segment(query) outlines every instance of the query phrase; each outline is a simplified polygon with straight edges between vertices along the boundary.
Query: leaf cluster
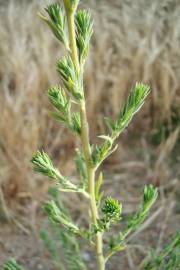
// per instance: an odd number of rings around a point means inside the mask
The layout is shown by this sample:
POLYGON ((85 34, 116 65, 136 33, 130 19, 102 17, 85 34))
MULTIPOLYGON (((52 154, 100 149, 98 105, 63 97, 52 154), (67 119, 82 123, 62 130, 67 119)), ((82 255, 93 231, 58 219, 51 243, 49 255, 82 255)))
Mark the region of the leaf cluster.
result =
POLYGON ((155 251, 151 252, 150 257, 145 265, 144 270, 162 269, 163 270, 177 270, 180 265, 180 255, 179 257, 180 251, 180 234, 178 231, 177 233, 173 238, 169 244, 168 244, 157 254, 155 251))
POLYGON ((83 153, 78 149, 76 149, 76 153, 75 160, 76 170, 78 174, 80 177, 80 187, 84 188, 86 191, 88 183, 87 182, 88 176, 87 178, 87 173, 85 161, 83 153))
POLYGON ((76 101, 80 101, 83 98, 81 86, 79 75, 73 62, 70 56, 68 55, 59 60, 57 64, 57 70, 60 76, 64 86, 67 91, 74 97, 76 101))
POLYGON ((45 8, 46 14, 47 12, 48 17, 40 13, 40 16, 48 25, 57 39, 63 43, 67 49, 69 48, 67 36, 66 29, 66 18, 64 13, 63 10, 59 4, 55 3, 50 5, 45 8))
POLYGON ((156 200, 158 196, 158 193, 157 188, 155 188, 151 185, 144 187, 143 195, 143 199, 141 204, 139 208, 139 210, 136 214, 129 218, 128 225, 127 224, 128 229, 133 230, 134 230, 139 227, 141 223, 142 223, 149 213, 150 209, 156 200))
POLYGON ((48 93, 48 97, 52 105, 56 108, 57 112, 50 112, 50 115, 57 121, 62 123, 71 130, 79 135, 80 135, 81 131, 81 129, 80 116, 78 112, 71 113, 71 103, 70 99, 67 98, 65 91, 61 88, 57 86, 52 86, 54 87, 49 88, 48 93))
POLYGON ((119 222, 121 218, 122 206, 122 205, 119 201, 114 199, 111 197, 107 197, 104 202, 103 207, 102 205, 101 210, 103 215, 102 218, 98 220, 97 232, 98 231, 105 231, 109 229, 111 224, 113 224, 119 222))
POLYGON ((95 166, 99 166, 102 162, 105 159, 116 150, 117 146, 116 146, 112 149, 115 139, 123 132, 130 122, 135 114, 137 113, 142 106, 144 102, 150 91, 150 87, 141 83, 136 83, 135 87, 132 90, 129 95, 126 102, 125 103, 120 111, 119 115, 116 121, 114 121, 108 118, 106 118, 106 123, 108 127, 110 130, 110 135, 106 136, 103 135, 98 137, 104 139, 104 142, 99 146, 94 147, 92 157, 92 161, 95 166))
POLYGON ((79 52, 79 61, 81 65, 85 63, 84 62, 88 54, 89 50, 89 46, 91 37, 93 33, 93 25, 90 12, 86 10, 79 10, 76 15, 76 22, 75 20, 76 26, 76 39, 77 45, 79 52))
POLYGON ((61 224, 68 230, 74 233, 79 233, 79 228, 74 224, 72 222, 66 214, 62 211, 60 209, 57 205, 54 200, 51 200, 44 205, 44 209, 48 216, 51 221, 57 224, 61 224))
POLYGON ((138 229, 145 219, 149 213, 152 206, 156 200, 158 195, 158 193, 157 188, 156 188, 151 185, 147 186, 145 186, 143 192, 143 198, 138 211, 133 215, 129 217, 126 227, 124 231, 120 232, 118 236, 116 238, 112 237, 109 242, 109 252, 107 256, 108 257, 115 253, 115 252, 120 250, 124 248, 126 243, 127 238, 131 232, 132 232, 138 229))
POLYGON ((31 161, 32 162, 34 171, 38 172, 44 175, 50 177, 48 178, 54 179, 56 183, 60 190, 75 192, 78 192, 78 188, 65 177, 61 175, 61 174, 57 168, 55 168, 49 156, 43 151, 37 151, 32 158, 31 161))

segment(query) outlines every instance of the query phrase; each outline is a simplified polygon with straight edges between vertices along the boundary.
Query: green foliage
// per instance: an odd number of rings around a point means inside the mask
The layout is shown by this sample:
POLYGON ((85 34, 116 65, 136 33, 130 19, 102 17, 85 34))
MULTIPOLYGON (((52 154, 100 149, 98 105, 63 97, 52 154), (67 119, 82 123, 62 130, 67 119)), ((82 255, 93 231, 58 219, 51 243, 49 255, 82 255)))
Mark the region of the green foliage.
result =
POLYGON ((23 268, 19 265, 16 263, 15 259, 12 258, 8 260, 4 265, 2 270, 24 270, 24 268, 23 268))
POLYGON ((82 153, 79 149, 76 149, 76 155, 75 160, 76 168, 77 172, 80 177, 80 187, 84 188, 86 191, 87 187, 87 173, 85 161, 84 157, 82 153))
POLYGON ((128 125, 132 119, 136 112, 140 111, 139 110, 142 106, 144 102, 150 91, 150 87, 141 83, 136 83, 135 87, 131 92, 128 97, 126 102, 123 106, 121 110, 118 119, 115 121, 110 120, 112 119, 106 118, 106 123, 110 130, 111 134, 111 135, 107 136, 103 135, 98 137, 104 139, 104 143, 103 143, 99 146, 94 147, 92 157, 92 161, 95 166, 99 166, 102 162, 117 149, 117 145, 112 149, 113 144, 115 140, 124 130, 128 125))
POLYGON ((65 126, 74 132, 80 135, 81 131, 81 127, 80 118, 79 112, 77 112, 71 113, 71 103, 69 99, 68 100, 64 90, 63 89, 58 87, 59 86, 53 86, 55 87, 51 87, 48 91, 48 96, 51 103, 58 111, 59 112, 50 112, 50 114, 53 118, 59 122, 63 123, 65 126))
POLYGON ((163 250, 161 250, 159 254, 156 254, 156 252, 152 252, 148 261, 145 265, 144 270, 152 270, 156 269, 163 270, 175 270, 179 269, 180 265, 180 233, 178 232, 174 238, 172 240, 167 246, 165 246, 163 250))
POLYGON ((76 15, 76 26, 77 38, 76 36, 77 45, 79 52, 79 61, 82 65, 84 62, 86 57, 87 57, 89 50, 89 46, 91 37, 93 33, 93 25, 91 19, 91 15, 89 11, 83 10, 79 10, 76 15))
POLYGON ((150 209, 156 200, 158 195, 158 193, 157 188, 155 188, 151 185, 144 187, 143 198, 142 202, 139 208, 139 210, 134 216, 130 217, 129 221, 128 222, 128 229, 133 230, 140 226, 140 225, 144 220, 149 213, 150 209))
POLYGON ((39 14, 40 16, 48 25, 58 40, 59 40, 64 44, 67 49, 69 48, 67 36, 65 26, 66 22, 66 18, 64 13, 63 10, 59 4, 55 3, 48 6, 45 10, 47 12, 48 16, 49 17, 44 16, 43 14, 39 14))
MULTIPOLYGON (((158 195, 158 193, 157 188, 155 188, 151 185, 147 186, 145 186, 143 192, 143 198, 138 210, 137 213, 129 217, 126 227, 123 232, 120 232, 120 233, 116 238, 112 237, 109 242, 109 254, 111 255, 115 253, 115 252, 124 248, 125 244, 127 238, 131 232, 137 230, 143 222, 148 215, 150 210, 150 209, 156 200, 158 195)), ((107 257, 109 256, 108 254, 107 257)))
POLYGON ((64 10, 57 4, 50 5, 45 9, 49 18, 41 15, 58 39, 63 42, 67 50, 67 55, 58 61, 57 66, 57 70, 60 76, 63 87, 59 86, 51 87, 48 91, 48 97, 56 111, 50 113, 53 118, 62 123, 76 134, 80 140, 82 148, 77 150, 75 159, 77 172, 79 173, 80 177, 79 185, 77 186, 70 182, 66 177, 62 176, 59 170, 55 167, 47 154, 42 151, 38 151, 31 160, 33 165, 34 170, 54 180, 56 188, 51 194, 53 198, 45 204, 44 208, 55 231, 56 238, 64 252, 64 259, 60 260, 56 249, 56 245, 45 231, 41 233, 41 237, 47 247, 59 269, 64 270, 64 269, 75 270, 86 269, 79 256, 80 250, 75 236, 80 236, 86 239, 95 247, 98 264, 98 268, 104 270, 106 261, 116 252, 124 249, 127 238, 132 231, 137 230, 149 213, 150 209, 157 197, 157 189, 150 185, 145 187, 142 202, 137 213, 129 218, 126 228, 116 238, 112 238, 109 243, 109 249, 107 254, 104 258, 103 243, 103 233, 110 229, 110 225, 117 223, 121 220, 122 205, 116 200, 108 196, 101 205, 104 192, 101 189, 103 177, 101 172, 96 182, 95 179, 97 170, 101 163, 111 154, 115 151, 118 146, 113 144, 117 138, 124 130, 128 125, 137 111, 139 111, 150 91, 150 87, 141 83, 137 83, 132 91, 131 91, 116 120, 106 119, 106 122, 110 130, 110 134, 98 136, 104 143, 95 146, 90 144, 85 100, 83 82, 84 64, 89 50, 90 41, 93 31, 93 25, 89 11, 82 10, 76 11, 79 0, 63 0, 67 19, 66 21, 64 10), (89 228, 81 228, 74 223, 62 204, 58 201, 57 194, 58 191, 73 192, 78 192, 85 196, 88 201, 90 212, 89 228), (68 41, 66 35, 66 23, 69 35, 68 41), (98 207, 101 207, 101 216, 98 212, 98 207))
POLYGON ((31 161, 33 165, 33 169, 37 172, 38 172, 49 177, 49 178, 56 179, 56 180, 61 178, 61 174, 60 173, 54 166, 51 160, 47 154, 43 151, 37 151, 34 155, 31 161))
POLYGON ((117 221, 121 220, 120 219, 121 214, 122 206, 119 202, 119 201, 112 198, 113 197, 110 197, 106 198, 103 206, 101 210, 104 215, 105 219, 108 221, 113 221, 111 222, 117 221))
POLYGON ((108 230, 110 227, 110 225, 115 223, 121 220, 122 203, 121 205, 118 200, 116 200, 111 197, 107 197, 104 202, 104 204, 101 209, 103 216, 102 218, 98 220, 98 226, 97 230, 99 231, 104 230, 108 230))
POLYGON ((112 132, 112 138, 117 138, 128 125, 132 119, 135 114, 136 113, 137 113, 144 103, 145 99, 148 95, 150 92, 150 87, 141 83, 136 83, 135 87, 130 93, 125 104, 124 105, 121 110, 118 118, 116 122, 107 121, 109 127, 112 132))
POLYGON ((99 206, 101 202, 101 200, 104 194, 104 191, 101 191, 100 193, 100 189, 103 182, 103 176, 102 172, 100 173, 95 185, 95 197, 97 205, 99 206))
MULTIPOLYGON (((52 258, 54 263, 58 270, 85 270, 86 268, 81 258, 81 252, 80 247, 75 236, 71 231, 67 230, 67 231, 58 224, 51 222, 50 221, 48 231, 44 229, 42 230, 41 231, 40 236, 45 246, 49 252, 52 258)), ((49 194, 56 203, 56 204, 60 210, 61 214, 62 212, 70 221, 70 216, 65 206, 60 198, 59 193, 56 188, 50 188, 49 190, 49 194)))
POLYGON ((51 221, 57 224, 62 224, 66 229, 75 233, 79 233, 79 228, 74 224, 71 221, 66 214, 63 213, 53 200, 52 200, 48 202, 44 205, 44 210, 45 210, 48 216, 51 221))
POLYGON ((81 89, 80 80, 73 62, 70 56, 67 56, 58 61, 57 66, 57 70, 60 75, 61 78, 64 85, 64 86, 69 93, 74 97, 76 101, 80 101, 83 97, 81 89))
POLYGON ((67 98, 65 91, 61 88, 57 87, 59 86, 55 86, 50 88, 49 87, 48 93, 48 97, 52 105, 62 114, 64 118, 64 122, 68 117, 70 109, 70 102, 67 98))
POLYGON ((80 135, 81 133, 81 126, 80 113, 78 112, 74 112, 72 115, 72 130, 73 130, 78 134, 80 135))
POLYGON ((68 179, 61 175, 61 174, 57 168, 55 168, 51 160, 47 154, 43 151, 37 151, 34 155, 31 161, 33 165, 33 169, 37 172, 38 172, 50 178, 56 180, 56 183, 61 190, 67 191, 78 192, 78 188, 68 180, 68 179))

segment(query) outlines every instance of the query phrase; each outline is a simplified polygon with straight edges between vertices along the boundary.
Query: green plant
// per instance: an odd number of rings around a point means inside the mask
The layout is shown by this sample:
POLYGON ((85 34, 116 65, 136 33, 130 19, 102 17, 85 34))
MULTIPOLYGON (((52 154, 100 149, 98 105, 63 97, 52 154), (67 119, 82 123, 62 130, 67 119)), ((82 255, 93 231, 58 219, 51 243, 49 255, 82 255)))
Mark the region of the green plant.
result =
MULTIPOLYGON (((83 270, 87 269, 81 258, 80 249, 79 243, 78 242, 74 234, 66 230, 62 227, 55 223, 50 221, 48 230, 46 229, 42 229, 40 233, 40 236, 51 256, 52 260, 54 264, 57 268, 59 270, 66 270, 64 269, 73 270, 83 270)), ((70 218, 70 216, 61 199, 60 198, 58 190, 55 188, 49 188, 49 192, 48 192, 51 197, 55 202, 59 209, 70 218)))
MULTIPOLYGON (((74 236, 81 236, 91 244, 95 250, 98 270, 104 270, 106 263, 113 254, 126 248, 126 240, 130 233, 136 230, 141 224, 149 213, 150 209, 157 197, 157 189, 150 185, 144 188, 142 202, 137 213, 129 217, 126 228, 115 237, 106 240, 108 243, 106 254, 103 245, 103 239, 106 232, 109 231, 113 224, 119 224, 121 219, 122 204, 111 197, 104 198, 104 194, 101 188, 103 181, 102 172, 96 181, 96 172, 104 160, 117 149, 117 145, 114 145, 116 140, 128 125, 143 104, 150 91, 150 87, 141 83, 137 83, 130 93, 116 120, 106 119, 106 123, 109 129, 109 135, 100 135, 99 137, 103 142, 97 146, 90 143, 89 134, 89 127, 87 119, 83 77, 85 61, 89 50, 89 44, 93 31, 93 25, 89 11, 83 10, 77 10, 79 0, 64 0, 64 10, 57 4, 49 5, 45 10, 48 16, 40 14, 41 18, 46 22, 58 40, 64 44, 67 54, 64 58, 58 61, 57 66, 57 70, 61 78, 62 86, 57 85, 52 87, 48 90, 48 97, 56 111, 49 113, 54 119, 63 124, 77 136, 81 143, 81 149, 77 149, 76 162, 76 166, 80 176, 80 180, 79 185, 75 185, 56 168, 48 155, 43 151, 37 151, 32 158, 32 162, 34 170, 50 178, 56 185, 57 190, 63 192, 81 193, 89 203, 90 212, 89 223, 89 228, 82 228, 77 224, 74 223, 67 212, 59 205, 55 199, 49 201, 45 204, 44 208, 51 222, 57 226, 62 225, 67 233, 74 236)), ((47 244, 50 249, 53 256, 57 261, 57 255, 46 234, 44 232, 41 236, 47 244)))
POLYGON ((157 269, 168 270, 175 270, 179 269, 180 263, 180 255, 179 257, 180 251, 180 233, 178 232, 173 238, 171 242, 164 247, 158 254, 156 252, 152 251, 148 260, 145 264, 144 270, 153 270, 157 269))

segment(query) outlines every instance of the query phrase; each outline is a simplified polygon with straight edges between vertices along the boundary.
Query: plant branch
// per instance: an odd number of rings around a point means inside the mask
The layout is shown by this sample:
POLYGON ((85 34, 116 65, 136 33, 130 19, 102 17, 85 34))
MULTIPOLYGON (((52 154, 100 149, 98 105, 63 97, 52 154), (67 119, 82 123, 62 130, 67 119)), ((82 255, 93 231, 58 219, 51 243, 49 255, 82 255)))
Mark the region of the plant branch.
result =
MULTIPOLYGON (((80 102, 79 105, 81 124, 81 139, 82 147, 86 165, 88 180, 88 190, 90 197, 91 222, 96 225, 97 223, 98 215, 98 211, 96 203, 95 194, 95 168, 92 166, 91 161, 91 149, 89 139, 89 128, 87 120, 86 107, 84 98, 83 98, 80 102)), ((70 9, 69 10, 68 5, 66 0, 64 0, 64 3, 66 11, 68 23, 69 36, 71 55, 72 60, 76 68, 76 71, 78 74, 81 81, 80 67, 78 57, 77 47, 76 43, 75 22, 74 18, 75 10, 76 9, 70 9)), ((104 270, 105 268, 105 263, 103 255, 103 247, 102 234, 103 233, 99 232, 96 235, 96 252, 98 267, 99 270, 104 270)), ((82 86, 81 92, 82 90, 82 96, 84 97, 84 91, 82 86)))

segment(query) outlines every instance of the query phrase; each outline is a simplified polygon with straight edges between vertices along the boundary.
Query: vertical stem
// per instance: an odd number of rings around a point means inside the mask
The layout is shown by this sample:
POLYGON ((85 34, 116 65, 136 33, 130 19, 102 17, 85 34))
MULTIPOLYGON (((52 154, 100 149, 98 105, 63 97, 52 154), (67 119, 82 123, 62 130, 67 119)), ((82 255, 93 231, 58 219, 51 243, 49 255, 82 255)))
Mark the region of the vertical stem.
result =
MULTIPOLYGON (((92 165, 90 161, 91 161, 91 150, 89 138, 89 128, 87 120, 87 117, 85 101, 84 98, 80 103, 79 108, 80 112, 81 124, 81 140, 83 152, 85 159, 86 166, 88 178, 88 191, 90 195, 90 202, 91 220, 93 224, 97 225, 98 213, 95 196, 95 169, 92 165)), ((64 4, 67 16, 69 36, 70 47, 71 51, 71 57, 74 64, 76 68, 77 73, 81 74, 80 73, 80 69, 77 50, 76 39, 74 19, 75 9, 73 10, 69 7, 69 3, 68 0, 64 0, 64 4)), ((105 260, 103 254, 103 242, 102 235, 101 231, 96 234, 95 246, 96 244, 96 255, 98 267, 98 270, 105 270, 105 260)), ((83 95, 84 97, 84 93, 83 91, 83 95)))

